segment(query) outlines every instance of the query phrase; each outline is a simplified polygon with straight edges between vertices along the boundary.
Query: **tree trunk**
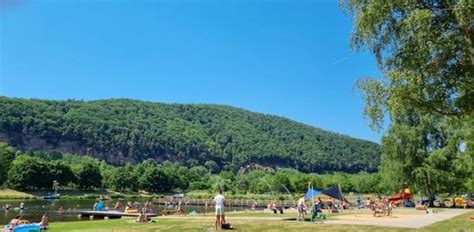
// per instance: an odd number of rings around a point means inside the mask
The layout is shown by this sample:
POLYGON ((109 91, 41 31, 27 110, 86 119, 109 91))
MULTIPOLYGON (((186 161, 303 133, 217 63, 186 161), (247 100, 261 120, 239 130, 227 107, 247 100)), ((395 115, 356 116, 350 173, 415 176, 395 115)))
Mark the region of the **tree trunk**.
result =
POLYGON ((430 193, 428 197, 429 203, 429 207, 434 207, 435 195, 431 193, 430 193))

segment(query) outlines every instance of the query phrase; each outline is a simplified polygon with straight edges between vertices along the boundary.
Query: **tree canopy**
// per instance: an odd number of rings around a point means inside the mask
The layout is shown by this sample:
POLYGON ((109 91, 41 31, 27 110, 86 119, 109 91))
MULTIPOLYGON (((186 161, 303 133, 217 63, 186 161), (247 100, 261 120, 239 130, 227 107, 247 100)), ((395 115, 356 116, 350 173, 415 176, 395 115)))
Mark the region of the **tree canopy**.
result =
POLYGON ((354 29, 352 39, 352 45, 354 49, 367 48, 373 52, 384 75, 382 80, 362 79, 359 84, 366 97, 366 112, 371 121, 371 125, 376 128, 381 126, 386 110, 393 121, 406 108, 416 108, 423 112, 434 113, 445 116, 455 116, 472 115, 474 107, 474 2, 468 0, 446 1, 378 1, 348 0, 341 3, 343 7, 354 16, 354 29))
POLYGON ((102 189, 124 192, 136 192, 141 190, 153 193, 160 193, 185 192, 195 190, 204 190, 212 193, 219 189, 239 194, 254 193, 279 194, 288 195, 288 191, 302 193, 306 191, 308 182, 319 188, 325 188, 337 183, 341 185, 343 191, 350 191, 362 193, 373 192, 378 192, 383 189, 379 187, 379 174, 362 172, 355 174, 336 173, 330 174, 306 174, 293 169, 248 169, 244 172, 235 173, 230 171, 223 171, 219 173, 211 173, 211 169, 201 166, 187 167, 167 161, 159 163, 151 159, 146 160, 134 165, 130 164, 119 166, 114 166, 94 158, 54 152, 41 151, 29 152, 20 151, 8 146, 0 141, 0 154, 12 154, 11 161, 2 166, 8 174, 4 180, 3 186, 21 190, 35 190, 39 189, 52 190, 54 180, 59 181, 59 189, 79 189, 83 190, 102 189))
POLYGON ((384 119, 388 116, 390 122, 389 129, 382 139, 382 163, 381 174, 391 188, 399 188, 405 181, 418 186, 432 199, 436 193, 445 192, 474 191, 472 183, 474 176, 474 49, 474 2, 467 0, 445 1, 376 1, 349 0, 340 2, 344 9, 354 17, 354 28, 351 45, 356 49, 367 48, 374 54, 383 73, 383 77, 379 79, 360 79, 357 84, 365 98, 365 112, 373 129, 378 130, 383 127, 384 119))
POLYGON ((214 172, 225 170, 236 172, 243 166, 256 164, 271 167, 293 167, 304 172, 321 172, 335 171, 356 172, 363 171, 372 172, 378 169, 380 158, 379 146, 374 143, 326 131, 280 117, 255 113, 227 106, 213 105, 195 105, 163 104, 123 99, 102 100, 85 102, 72 100, 64 101, 32 100, 0 97, 0 136, 13 146, 25 150, 50 150, 92 156, 113 164, 136 163, 149 159, 159 162, 169 161, 190 167, 198 165, 206 166, 214 172))

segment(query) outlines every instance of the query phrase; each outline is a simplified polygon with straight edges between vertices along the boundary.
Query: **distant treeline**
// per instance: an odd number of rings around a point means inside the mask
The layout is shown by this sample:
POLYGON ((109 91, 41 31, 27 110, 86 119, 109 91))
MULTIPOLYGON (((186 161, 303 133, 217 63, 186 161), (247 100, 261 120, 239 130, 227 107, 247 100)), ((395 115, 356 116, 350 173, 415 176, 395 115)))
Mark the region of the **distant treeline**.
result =
POLYGON ((123 166, 113 166, 93 158, 53 152, 21 152, 4 143, 0 143, 0 186, 8 187, 19 190, 51 189, 54 180, 60 181, 61 188, 86 190, 97 189, 104 189, 126 192, 143 190, 154 193, 186 192, 193 190, 206 190, 210 192, 219 189, 238 194, 253 193, 268 193, 273 192, 286 194, 286 191, 304 193, 310 183, 317 188, 325 188, 334 184, 340 184, 343 191, 348 192, 368 193, 379 192, 380 176, 376 173, 369 173, 363 172, 356 174, 337 173, 331 174, 306 174, 292 169, 262 170, 253 170, 243 173, 235 173, 228 171, 213 174, 211 169, 200 165, 189 168, 167 161, 159 164, 150 159, 135 165, 127 164, 123 166))
POLYGON ((202 166, 215 172, 226 171, 237 172, 242 166, 255 165, 277 168, 294 168, 300 171, 321 173, 337 171, 355 173, 362 171, 371 172, 377 171, 380 164, 380 149, 378 144, 326 131, 279 117, 255 113, 227 106, 211 105, 194 105, 162 104, 124 99, 89 101, 64 101, 30 100, 4 97, 0 97, 0 137, 11 145, 24 150, 52 150, 95 157, 112 164, 138 163, 150 159, 160 162, 168 161, 189 167, 202 166))

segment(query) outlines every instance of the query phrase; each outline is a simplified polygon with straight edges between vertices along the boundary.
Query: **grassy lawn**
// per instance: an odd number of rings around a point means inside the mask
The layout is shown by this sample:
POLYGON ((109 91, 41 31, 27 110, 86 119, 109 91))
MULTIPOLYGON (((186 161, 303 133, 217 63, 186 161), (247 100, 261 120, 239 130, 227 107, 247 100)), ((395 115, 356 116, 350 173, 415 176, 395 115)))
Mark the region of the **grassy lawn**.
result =
POLYGON ((0 199, 23 199, 34 198, 34 196, 30 194, 14 190, 10 189, 0 189, 0 199))
MULTIPOLYGON (((153 195, 142 193, 124 193, 101 190, 84 191, 80 190, 62 190, 58 192, 60 193, 62 199, 95 199, 101 196, 108 195, 114 199, 118 198, 135 199, 150 199, 158 197, 160 195, 153 195)), ((41 199, 41 197, 45 195, 49 195, 53 193, 51 190, 40 190, 29 192, 23 192, 10 189, 0 189, 0 200, 29 199, 41 199)))
MULTIPOLYGON (((138 231, 214 231, 213 226, 213 221, 208 219, 192 219, 188 220, 184 218, 182 219, 161 219, 157 220, 157 223, 145 224, 138 224, 130 222, 126 220, 116 220, 100 221, 86 222, 60 223, 55 223, 51 225, 50 232, 59 231, 118 231, 138 231)), ((332 225, 306 223, 302 223, 282 221, 277 221, 250 219, 243 220, 232 220, 232 224, 237 231, 314 231, 316 228, 324 230, 341 231, 380 231, 385 228, 378 227, 362 226, 332 225)))
POLYGON ((458 232, 462 231, 465 232, 469 232, 474 231, 474 221, 471 221, 469 218, 470 215, 474 215, 474 211, 472 209, 468 212, 453 218, 449 220, 442 221, 423 228, 424 230, 429 231, 441 232, 444 231, 454 231, 458 232))
MULTIPOLYGON (((390 232, 413 231, 457 231, 455 232, 464 231, 474 231, 474 222, 469 221, 469 215, 473 215, 474 211, 472 211, 442 222, 436 223, 418 230, 383 227, 367 226, 345 225, 316 224, 308 222, 304 223, 300 222, 276 220, 271 219, 273 215, 269 214, 255 213, 244 213, 232 214, 227 217, 237 231, 312 231, 316 230, 327 231, 379 231, 390 232)), ((127 231, 213 231, 213 216, 206 217, 184 217, 180 218, 172 217, 160 217, 156 219, 157 223, 139 224, 131 222, 131 219, 92 221, 70 222, 66 222, 52 223, 49 231, 53 232, 58 231, 117 231, 115 232, 127 231)))

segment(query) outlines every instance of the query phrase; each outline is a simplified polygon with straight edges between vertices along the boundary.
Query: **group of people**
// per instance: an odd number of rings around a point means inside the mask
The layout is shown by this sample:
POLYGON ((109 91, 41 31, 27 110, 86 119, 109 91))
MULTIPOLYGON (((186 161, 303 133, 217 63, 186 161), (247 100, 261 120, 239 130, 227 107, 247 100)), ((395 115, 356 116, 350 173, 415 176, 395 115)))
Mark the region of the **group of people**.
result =
MULTIPOLYGON (((143 207, 140 208, 140 204, 141 203, 137 202, 132 203, 132 201, 128 201, 125 206, 124 211, 124 213, 138 213, 138 217, 135 221, 139 223, 142 223, 151 222, 151 220, 148 216, 149 213, 152 213, 152 202, 150 201, 146 201, 143 206, 143 207)), ((110 198, 104 199, 100 199, 96 200, 93 206, 93 210, 99 211, 103 210, 107 210, 109 209, 105 204, 106 201, 111 199, 110 198)), ((116 211, 121 211, 122 205, 121 201, 117 200, 113 208, 116 211)))
POLYGON ((395 206, 385 197, 380 197, 377 203, 370 198, 367 198, 366 203, 366 207, 372 210, 373 212, 373 216, 391 216, 392 214, 393 209, 395 206))
MULTIPOLYGON (((319 197, 315 200, 311 206, 310 210, 312 217, 312 221, 313 221, 318 217, 326 217, 323 213, 323 209, 327 209, 328 214, 329 213, 339 213, 343 211, 343 210, 347 210, 349 206, 346 202, 334 199, 335 198, 328 198, 328 201, 324 201, 319 197)), ((298 212, 298 216, 297 221, 303 220, 304 222, 304 215, 308 214, 307 210, 308 210, 304 197, 301 197, 298 201, 297 205, 296 207, 298 212)))
POLYGON ((277 214, 279 212, 281 214, 283 214, 283 207, 279 206, 278 206, 276 202, 272 202, 267 205, 267 210, 269 210, 273 212, 275 214, 277 214))
MULTIPOLYGON (((12 209, 12 205, 8 203, 4 205, 3 208, 5 211, 8 211, 12 209)), ((21 202, 18 208, 15 209, 17 209, 24 210, 25 208, 25 203, 23 202, 21 202)))
MULTIPOLYGON (((318 199, 314 201, 311 207, 311 221, 314 221, 313 222, 318 218, 325 219, 326 217, 322 210, 325 206, 325 203, 320 199, 322 198, 318 198, 318 199)), ((307 213, 307 208, 306 204, 305 199, 306 198, 302 197, 298 200, 297 207, 298 214, 297 221, 305 221, 305 216, 307 213)), ((328 202, 328 209, 331 210, 331 207, 335 207, 338 205, 335 201, 330 199, 330 205, 328 202)))

